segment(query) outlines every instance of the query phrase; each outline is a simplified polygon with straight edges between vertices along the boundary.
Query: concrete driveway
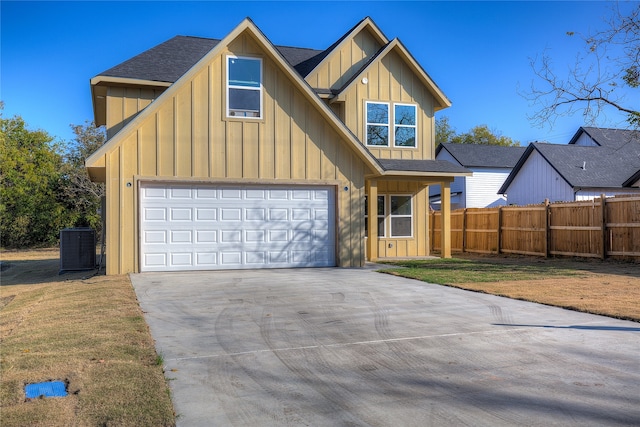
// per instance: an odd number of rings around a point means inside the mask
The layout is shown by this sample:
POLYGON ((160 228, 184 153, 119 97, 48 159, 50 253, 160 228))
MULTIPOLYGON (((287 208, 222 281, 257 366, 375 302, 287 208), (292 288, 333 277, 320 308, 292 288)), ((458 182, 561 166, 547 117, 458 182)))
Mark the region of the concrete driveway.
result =
POLYGON ((163 356, 179 426, 514 426, 571 426, 640 425, 640 324, 439 286, 378 273, 368 269, 331 269, 312 269, 135 274, 131 278, 159 352, 163 356))

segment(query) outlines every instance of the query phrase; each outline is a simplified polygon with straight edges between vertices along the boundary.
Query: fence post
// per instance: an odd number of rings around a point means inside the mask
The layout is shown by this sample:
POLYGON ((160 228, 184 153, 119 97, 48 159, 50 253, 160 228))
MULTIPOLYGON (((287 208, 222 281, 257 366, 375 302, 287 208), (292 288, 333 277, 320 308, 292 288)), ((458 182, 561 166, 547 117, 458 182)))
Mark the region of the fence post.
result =
POLYGON ((502 236, 502 206, 498 206, 498 211, 497 232, 497 254, 501 254, 502 236))
POLYGON ((602 223, 601 227, 602 231, 602 252, 601 257, 604 261, 607 255, 607 230, 606 207, 606 196, 603 192, 601 195, 601 211, 602 223))
POLYGON ((462 213, 462 248, 461 248, 463 253, 465 252, 466 242, 467 238, 466 237, 467 209, 465 208, 462 213))
POLYGON ((551 241, 550 230, 551 232, 550 220, 551 212, 549 199, 545 199, 544 203, 545 205, 545 223, 546 221, 545 228, 546 226, 545 235, 545 258, 549 258, 550 254, 550 247, 551 241))

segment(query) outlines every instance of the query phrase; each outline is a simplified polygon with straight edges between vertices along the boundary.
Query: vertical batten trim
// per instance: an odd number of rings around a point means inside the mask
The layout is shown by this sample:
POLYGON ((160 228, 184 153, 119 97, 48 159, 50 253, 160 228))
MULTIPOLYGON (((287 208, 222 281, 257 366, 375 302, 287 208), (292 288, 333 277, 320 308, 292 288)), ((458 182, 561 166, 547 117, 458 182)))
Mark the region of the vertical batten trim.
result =
POLYGON ((119 188, 118 193, 119 202, 118 211, 119 220, 118 223, 118 274, 122 274, 123 270, 123 231, 124 205, 125 205, 124 201, 123 180, 124 160, 121 146, 117 147, 118 162, 119 166, 117 184, 119 188))
POLYGON ((160 120, 159 119, 157 111, 154 115, 155 125, 155 135, 156 157, 156 175, 160 175, 161 167, 161 161, 160 138, 160 133, 159 124, 160 120))
POLYGON ((213 116, 214 112, 213 104, 212 100, 213 96, 213 67, 215 60, 209 64, 207 72, 208 73, 207 82, 207 92, 208 100, 207 98, 208 109, 207 116, 209 133, 208 134, 208 144, 209 148, 208 159, 208 176, 213 178, 214 174, 215 149, 214 134, 214 120, 213 116))
MULTIPOLYGON (((191 151, 191 158, 190 173, 191 177, 196 176, 195 168, 196 158, 197 153, 196 148, 197 143, 195 133, 195 120, 196 122, 195 114, 196 110, 194 85, 194 80, 191 80, 190 85, 190 103, 191 107, 190 122, 191 130, 190 128, 191 151)), ((194 79, 198 77, 196 76, 194 79)))
POLYGON ((176 96, 173 96, 172 101, 172 105, 173 115, 172 120, 172 136, 173 142, 172 146, 173 154, 173 175, 174 177, 178 176, 178 158, 177 139, 178 131, 177 114, 178 116, 177 107, 177 103, 176 96))

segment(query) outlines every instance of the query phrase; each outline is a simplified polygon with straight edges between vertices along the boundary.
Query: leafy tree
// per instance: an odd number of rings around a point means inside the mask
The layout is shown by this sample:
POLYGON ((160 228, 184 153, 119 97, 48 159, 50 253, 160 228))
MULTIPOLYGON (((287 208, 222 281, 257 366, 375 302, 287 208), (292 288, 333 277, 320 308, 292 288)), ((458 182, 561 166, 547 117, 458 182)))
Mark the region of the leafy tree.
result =
POLYGON ((489 129, 488 125, 479 125, 472 128, 469 132, 458 134, 456 132, 449 123, 449 119, 445 116, 436 120, 436 144, 448 142, 450 143, 471 144, 510 146, 519 146, 519 142, 515 141, 508 137, 504 136, 498 131, 489 129))
POLYGON ((59 202, 56 194, 63 161, 59 146, 53 142, 53 138, 42 130, 30 131, 21 117, 4 118, 0 112, 0 234, 3 247, 23 247, 56 244, 60 229, 69 225, 69 218, 64 205, 59 202))
POLYGON ((74 227, 90 227, 100 231, 101 222, 98 210, 101 204, 100 199, 104 194, 104 185, 100 183, 95 183, 90 180, 85 167, 85 159, 105 143, 106 137, 103 127, 96 127, 94 123, 86 121, 84 125, 70 125, 76 137, 67 147, 67 151, 64 158, 65 162, 62 168, 58 191, 58 197, 72 215, 74 227))
MULTIPOLYGON (((628 13, 622 12, 620 3, 613 7, 611 17, 606 21, 607 29, 590 34, 580 36, 584 42, 584 51, 577 56, 575 64, 564 78, 555 72, 552 59, 546 52, 530 62, 537 82, 532 83, 531 90, 523 95, 539 109, 529 118, 537 125, 552 124, 558 116, 569 116, 581 110, 586 121, 592 123, 607 110, 612 110, 623 115, 631 128, 640 128, 640 53, 640 3, 624 3, 623 8, 630 4, 632 8, 628 13)), ((569 37, 575 36, 575 32, 566 32, 569 37)))
POLYGON ((448 116, 443 116, 435 120, 435 127, 436 145, 443 143, 448 143, 456 136, 456 132, 454 128, 450 125, 448 116))

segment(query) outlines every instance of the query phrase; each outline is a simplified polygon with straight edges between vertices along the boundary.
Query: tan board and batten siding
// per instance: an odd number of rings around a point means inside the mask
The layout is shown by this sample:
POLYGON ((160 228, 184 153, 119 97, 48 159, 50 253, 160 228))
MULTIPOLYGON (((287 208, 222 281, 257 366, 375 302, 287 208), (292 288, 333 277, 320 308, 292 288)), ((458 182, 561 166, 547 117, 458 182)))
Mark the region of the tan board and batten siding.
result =
POLYGON ((107 140, 112 137, 127 124, 141 111, 153 102, 166 89, 133 88, 131 87, 107 87, 106 92, 107 107, 106 110, 106 120, 107 140))
MULTIPOLYGON (((116 145, 104 155, 108 201, 107 216, 110 229, 107 233, 107 275, 138 271, 138 182, 148 180, 167 180, 217 182, 227 182, 287 184, 327 184, 335 186, 338 207, 337 236, 337 265, 342 266, 361 266, 364 262, 364 220, 362 216, 364 200, 364 176, 370 173, 368 167, 343 138, 297 88, 248 31, 244 32, 205 64, 198 65, 187 81, 179 80, 174 90, 166 93, 153 113, 140 116, 133 129, 116 145), (254 55, 263 58, 264 108, 262 120, 240 120, 225 117, 225 57, 228 53, 236 55, 254 55)), ((123 96, 123 115, 109 116, 107 128, 118 129, 117 121, 133 117, 135 108, 145 108, 141 98, 123 96)))
MULTIPOLYGON (((418 75, 396 51, 399 47, 397 41, 390 43, 388 52, 369 64, 364 73, 358 76, 354 83, 349 84, 355 73, 388 43, 384 37, 365 21, 361 29, 356 28, 354 37, 347 37, 306 79, 312 87, 329 88, 336 90, 344 89, 339 98, 339 102, 333 102, 331 106, 340 105, 335 109, 343 122, 356 134, 360 141, 365 141, 365 101, 376 101, 415 104, 418 112, 417 123, 417 148, 405 148, 368 146, 369 151, 378 158, 426 160, 435 158, 435 131, 434 124, 435 102, 434 98, 418 75), (367 78, 367 83, 363 84, 361 78, 367 78)), ((385 237, 377 240, 377 257, 384 258, 422 256, 429 255, 429 225, 428 220, 429 206, 428 187, 419 182, 388 180, 379 179, 377 183, 378 194, 409 194, 413 195, 415 229, 412 238, 385 237)), ((385 236, 391 236, 388 229, 385 236)))
MULTIPOLYGON (((337 113, 341 119, 356 135, 360 141, 365 141, 365 102, 370 101, 414 104, 418 106, 417 128, 418 134, 416 138, 418 143, 416 148, 404 148, 369 146, 369 150, 375 157, 385 159, 433 159, 435 155, 435 146, 432 142, 435 138, 434 117, 435 109, 433 96, 416 73, 411 69, 407 63, 395 50, 398 42, 394 41, 387 54, 369 64, 364 74, 358 75, 355 84, 350 84, 339 97, 340 107, 336 107, 337 113), (360 84, 363 78, 367 78, 367 84, 360 84)), ((352 37, 347 37, 305 80, 313 87, 340 90, 352 79, 357 71, 389 42, 370 25, 363 21, 363 27, 352 37)))
POLYGON ((354 29, 352 37, 346 37, 339 46, 312 71, 305 79, 313 88, 329 88, 334 90, 338 90, 343 87, 364 64, 384 46, 387 42, 386 38, 374 30, 365 20, 361 24, 362 28, 358 28, 354 29))

